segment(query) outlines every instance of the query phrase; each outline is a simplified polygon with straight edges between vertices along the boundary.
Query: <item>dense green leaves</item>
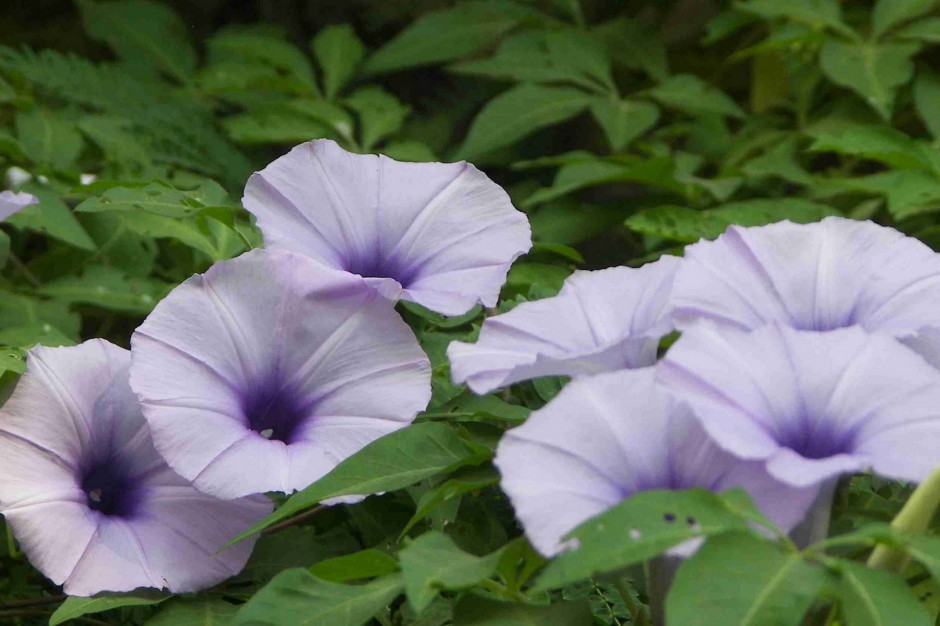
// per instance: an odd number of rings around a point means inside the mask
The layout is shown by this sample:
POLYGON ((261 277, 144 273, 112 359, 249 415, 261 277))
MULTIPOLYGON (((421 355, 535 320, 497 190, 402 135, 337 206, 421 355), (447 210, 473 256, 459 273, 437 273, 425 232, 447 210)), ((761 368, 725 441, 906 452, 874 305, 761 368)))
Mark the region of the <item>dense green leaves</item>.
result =
POLYGON ((585 601, 556 602, 549 606, 502 602, 471 595, 467 595, 462 598, 454 610, 454 626, 590 626, 594 624, 589 604, 585 601))

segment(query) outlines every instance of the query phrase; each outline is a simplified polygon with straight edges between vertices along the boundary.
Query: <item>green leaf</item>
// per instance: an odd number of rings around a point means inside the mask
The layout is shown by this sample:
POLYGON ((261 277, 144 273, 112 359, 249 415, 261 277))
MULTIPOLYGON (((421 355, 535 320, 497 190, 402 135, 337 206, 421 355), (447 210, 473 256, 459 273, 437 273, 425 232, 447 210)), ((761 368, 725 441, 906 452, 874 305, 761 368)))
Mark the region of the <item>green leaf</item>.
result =
POLYGON ((777 544, 749 533, 734 532, 710 538, 701 549, 680 567, 666 601, 666 616, 671 626, 800 626, 805 613, 827 582, 827 571, 806 561, 800 553, 783 551, 777 544))
POLYGON ((466 493, 478 491, 490 486, 496 485, 499 481, 499 476, 493 467, 471 467, 457 472, 450 479, 439 485, 430 489, 423 494, 418 501, 416 511, 401 532, 400 537, 405 536, 415 525, 441 506, 466 493))
POLYGON ((365 55, 366 50, 364 45, 349 24, 327 26, 322 29, 312 41, 312 48, 323 73, 324 92, 327 98, 332 100, 355 75, 359 65, 365 55))
POLYGON ((367 549, 355 553, 324 560, 308 568, 309 572, 318 578, 332 582, 344 582, 365 579, 392 573, 398 569, 398 562, 386 553, 376 549, 367 549))
POLYGON ((897 130, 888 126, 850 123, 844 123, 830 126, 824 126, 808 131, 815 139, 814 143, 809 147, 810 151, 829 151, 878 161, 897 168, 930 170, 939 168, 936 151, 924 142, 920 142, 897 130))
POLYGON ((604 98, 599 98, 594 100, 590 106, 591 113, 603 129, 613 150, 618 151, 623 149, 633 140, 654 126, 659 118, 659 110, 655 105, 642 101, 620 100, 604 98))
POLYGON ((506 285, 524 294, 528 293, 534 287, 543 291, 545 297, 556 294, 560 291, 565 280, 571 274, 572 270, 563 266, 526 262, 517 262, 511 267, 507 277, 506 285))
POLYGON ((146 622, 146 626, 229 626, 239 607, 220 599, 210 598, 201 598, 199 599, 175 599, 168 603, 157 613, 146 622))
POLYGON ((879 37, 890 29, 898 25, 911 20, 927 13, 937 6, 939 0, 878 0, 873 9, 871 19, 873 36, 879 37))
POLYGON ((0 340, 0 344, 26 348, 38 343, 49 345, 47 341, 38 341, 44 338, 54 338, 62 340, 60 345, 70 345, 77 339, 81 324, 81 317, 70 310, 65 302, 42 300, 0 291, 0 333, 4 333, 0 340), (19 335, 24 341, 14 341, 13 334, 19 335))
POLYGON ((388 576, 363 585, 346 585, 329 582, 317 578, 304 569, 291 569, 280 573, 243 605, 232 622, 233 626, 359 626, 367 622, 400 594, 403 587, 401 576, 397 575, 388 576))
POLYGON ((359 115, 360 127, 360 138, 363 149, 367 151, 373 149, 378 142, 399 131, 410 109, 407 105, 402 104, 396 97, 379 87, 369 86, 357 90, 344 100, 345 104, 359 115))
POLYGON ((18 111, 15 120, 17 135, 21 146, 32 161, 40 165, 60 170, 67 170, 73 165, 82 149, 83 141, 80 133, 73 122, 64 119, 45 109, 35 109, 28 111, 18 111))
POLYGON ((845 191, 857 191, 880 195, 887 199, 889 211, 894 218, 899 220, 940 209, 940 177, 917 171, 903 171, 893 170, 856 178, 828 180, 819 190, 835 189, 845 191))
POLYGON ((248 581, 259 583, 266 582, 285 569, 300 567, 307 568, 324 560, 361 550, 361 543, 345 528, 337 526, 319 533, 312 525, 295 525, 276 532, 262 535, 257 542, 244 569, 237 579, 239 582, 248 581))
POLYGON ((19 375, 25 371, 25 353, 20 348, 8 348, 0 347, 0 376, 7 372, 12 372, 19 375))
POLYGON ((913 88, 913 95, 916 111, 934 139, 940 139, 940 75, 925 69, 916 77, 913 88))
POLYGON ((37 231, 81 249, 89 251, 97 250, 96 244, 75 217, 70 208, 60 199, 59 195, 47 187, 33 183, 25 185, 22 189, 36 196, 39 200, 38 204, 28 206, 6 220, 6 223, 19 227, 37 231))
POLYGON ((706 83, 696 76, 688 74, 680 74, 667 79, 649 91, 650 95, 664 106, 695 115, 712 114, 741 118, 745 117, 745 113, 732 99, 719 89, 706 83))
POLYGON ((239 90, 249 88, 275 87, 281 91, 298 95, 318 95, 319 91, 311 64, 303 52, 298 48, 282 38, 260 33, 222 30, 208 40, 209 71, 215 65, 219 71, 203 76, 215 90, 239 90))
POLYGON ((238 541, 327 499, 348 495, 367 495, 399 489, 461 466, 485 460, 467 446, 454 429, 444 424, 431 422, 415 424, 387 435, 369 444, 337 465, 331 472, 308 487, 291 496, 282 506, 233 541, 238 541))
POLYGON ((130 277, 122 270, 115 267, 98 265, 87 267, 80 276, 64 275, 41 286, 37 292, 64 302, 86 304, 117 311, 140 315, 149 313, 160 299, 169 291, 172 285, 154 279, 130 277))
POLYGON ((896 38, 910 39, 930 43, 940 43, 940 17, 932 17, 916 22, 904 28, 896 33, 896 38))
POLYGON ((844 34, 851 31, 842 20, 840 6, 838 0, 789 0, 782 2, 775 0, 751 0, 737 4, 738 9, 769 19, 778 18, 786 18, 815 28, 828 27, 844 34))
POLYGON ((911 80, 914 68, 912 58, 920 49, 920 45, 915 43, 892 43, 880 44, 869 42, 846 43, 835 41, 827 41, 822 47, 820 55, 820 65, 823 71, 832 82, 852 90, 860 96, 886 120, 891 118, 896 93, 898 88, 911 80))
POLYGON ((802 168, 797 159, 797 144, 795 140, 784 140, 758 157, 752 158, 742 165, 741 169, 750 178, 771 177, 776 177, 795 184, 804 185, 813 185, 813 178, 802 168))
POLYGON ((352 117, 343 109, 337 105, 326 101, 307 98, 299 98, 286 101, 276 102, 256 107, 247 112, 226 118, 223 123, 229 135, 234 141, 244 144, 280 144, 301 142, 323 137, 344 140, 352 138, 354 125, 352 117))
MULTIPOLYGON (((745 498, 727 496, 698 489, 683 491, 648 491, 637 493, 604 513, 584 523, 565 537, 577 538, 579 548, 563 553, 550 562, 538 580, 536 589, 553 589, 597 574, 611 571, 648 560, 679 544, 692 539, 725 533, 734 530, 749 530, 749 524, 746 517, 753 512, 753 505, 745 498)), ((737 623, 729 621, 723 624, 737 623)))
POLYGON ((650 77, 658 81, 664 80, 669 76, 669 71, 666 47, 654 28, 650 28, 638 20, 620 17, 594 27, 593 31, 606 45, 610 57, 616 63, 646 72, 650 77))
POLYGON ((193 190, 181 190, 162 182, 154 182, 142 187, 113 187, 104 192, 101 196, 89 198, 76 207, 76 212, 99 212, 108 211, 131 212, 143 212, 170 217, 190 217, 198 214, 211 207, 215 207, 228 202, 227 194, 223 188, 213 181, 205 179, 193 190))
POLYGON ((592 158, 568 163, 559 168, 551 187, 538 190, 526 199, 521 205, 526 208, 545 203, 588 187, 615 182, 635 182, 660 187, 681 195, 685 190, 685 186, 676 180, 675 161, 667 157, 656 157, 645 159, 629 156, 608 159, 592 158))
POLYGON ((461 590, 476 586, 493 575, 500 559, 501 550, 484 557, 476 557, 461 550, 450 537, 439 532, 431 531, 414 540, 398 553, 407 596, 412 607, 419 613, 425 610, 441 590, 461 590))
POLYGON ((759 226, 787 219, 797 223, 808 223, 817 221, 828 215, 837 215, 837 211, 821 204, 795 198, 759 199, 726 204, 716 209, 697 210, 682 206, 667 205, 643 210, 628 218, 625 223, 631 229, 641 233, 689 243, 703 239, 714 239, 725 231, 729 225, 759 226))
POLYGON ((49 619, 49 626, 57 626, 69 620, 75 619, 85 615, 102 612, 122 607, 135 606, 145 606, 158 604, 168 599, 171 595, 151 590, 141 590, 126 594, 103 595, 89 598, 81 597, 69 597, 59 606, 49 619))
POLYGON ((461 2, 452 8, 444 9, 423 15, 369 57, 364 66, 366 72, 375 74, 449 61, 463 57, 497 40, 532 12, 517 4, 501 0, 461 2))
POLYGON ((933 626, 934 621, 930 617, 927 611, 902 578, 891 572, 869 569, 865 565, 849 561, 839 561, 840 578, 837 590, 845 620, 846 626, 886 626, 900 624, 907 626, 933 626))
POLYGON ((487 103, 474 120, 463 143, 457 152, 457 159, 469 159, 515 143, 539 129, 559 124, 579 114, 589 106, 592 98, 589 94, 574 88, 523 84, 504 92, 487 103))
POLYGON ((550 605, 535 605, 504 602, 468 594, 462 597, 454 609, 454 626, 591 626, 595 623, 593 619, 590 605, 587 600, 554 602, 550 605))
POLYGON ((108 44, 125 63, 132 67, 147 70, 156 69, 185 83, 192 77, 196 61, 195 51, 189 39, 187 27, 179 17, 165 4, 148 0, 131 0, 99 2, 92 0, 79 0, 85 30, 93 38, 108 44))

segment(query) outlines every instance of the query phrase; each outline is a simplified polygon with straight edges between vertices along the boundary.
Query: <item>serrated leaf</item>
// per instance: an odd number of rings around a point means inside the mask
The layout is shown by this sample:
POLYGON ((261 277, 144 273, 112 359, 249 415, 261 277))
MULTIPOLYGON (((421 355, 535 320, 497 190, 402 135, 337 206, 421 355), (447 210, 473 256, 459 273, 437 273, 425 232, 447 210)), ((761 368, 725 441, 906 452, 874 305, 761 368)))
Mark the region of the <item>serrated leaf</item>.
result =
POLYGON ((594 100, 590 106, 591 113, 603 129, 613 150, 618 151, 624 148, 633 140, 654 126, 659 118, 659 110, 655 105, 642 101, 622 100, 599 98, 594 100))
POLYGON ((666 601, 666 618, 671 626, 799 626, 808 608, 827 582, 827 571, 806 561, 800 553, 783 551, 777 544, 748 533, 733 532, 710 538, 697 553, 685 561, 679 569, 666 601))
POLYGON ((348 495, 366 495, 399 489, 461 466, 483 461, 478 452, 473 452, 452 428, 440 423, 419 423, 394 432, 375 441, 341 462, 328 474, 308 487, 291 496, 283 505, 233 541, 238 541, 327 499, 348 495))
POLYGON ((540 129, 558 124, 579 114, 590 105, 591 95, 574 88, 526 84, 521 84, 501 94, 487 103, 475 118, 462 145, 457 152, 459 159, 470 159, 514 143, 540 129))
POLYGON ((333 100, 355 74, 365 54, 366 50, 364 45, 349 24, 325 26, 312 41, 312 49, 320 65, 323 75, 324 92, 327 98, 333 100))
POLYGON ((318 578, 332 582, 344 582, 372 578, 395 572, 399 568, 396 559, 386 553, 376 549, 367 549, 350 554, 323 560, 308 568, 309 572, 318 578))
POLYGON ((713 114, 740 118, 745 117, 744 111, 727 95, 717 88, 709 85, 696 76, 688 74, 681 74, 670 77, 649 91, 650 95, 664 106, 696 115, 707 114, 713 114))
POLYGON ((403 587, 401 576, 397 575, 388 576, 363 585, 346 585, 329 582, 317 578, 304 569, 290 569, 277 575, 239 609, 232 626, 362 626, 400 594, 403 587))
POLYGON ((21 146, 30 159, 40 165, 60 170, 67 170, 73 165, 82 149, 83 140, 74 123, 59 116, 53 112, 43 109, 34 109, 27 111, 20 111, 16 113, 15 124, 18 138, 21 146))
POLYGON ((890 119, 892 113, 897 89, 912 79, 914 69, 912 58, 920 49, 920 45, 915 43, 889 43, 881 44, 869 42, 848 43, 836 41, 827 41, 822 47, 820 55, 820 65, 823 71, 832 82, 852 90, 877 111, 885 119, 890 119))
POLYGON ((504 602, 468 594, 459 600, 454 610, 454 626, 590 626, 594 624, 590 605, 587 600, 554 602, 550 605, 538 605, 504 602))
POLYGON ((921 604, 902 578, 891 572, 869 569, 865 565, 849 561, 839 561, 840 576, 837 592, 839 596, 846 626, 887 626, 897 624, 908 626, 934 626, 925 607, 921 604))
POLYGON ((122 607, 133 606, 147 606, 161 603, 172 596, 164 593, 144 589, 126 594, 103 595, 98 597, 87 598, 83 597, 69 597, 59 606, 49 619, 49 626, 56 626, 70 620, 78 618, 84 615, 98 613, 122 607))
POLYGON ((168 603, 146 622, 146 626, 228 626, 238 610, 237 606, 220 599, 210 598, 202 598, 198 599, 175 599, 168 603))

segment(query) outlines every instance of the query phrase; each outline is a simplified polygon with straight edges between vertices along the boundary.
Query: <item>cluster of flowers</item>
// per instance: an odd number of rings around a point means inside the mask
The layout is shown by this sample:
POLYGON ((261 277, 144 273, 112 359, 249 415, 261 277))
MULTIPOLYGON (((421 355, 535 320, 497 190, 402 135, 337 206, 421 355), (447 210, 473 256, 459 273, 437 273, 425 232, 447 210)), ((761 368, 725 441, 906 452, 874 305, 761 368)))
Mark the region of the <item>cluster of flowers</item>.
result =
MULTIPOLYGON (((368 443, 411 422, 430 400, 430 365, 415 336, 393 308, 397 299, 412 301, 445 315, 460 315, 479 303, 492 308, 512 262, 532 246, 529 225, 502 189, 469 164, 413 164, 346 152, 328 140, 301 145, 249 179, 243 204, 256 217, 267 247, 215 265, 172 290, 134 334, 130 352, 96 339, 73 348, 35 348, 11 399, 0 410, 0 506, 24 550, 39 569, 74 596, 152 586, 183 592, 207 587, 242 569, 253 546, 248 540, 218 554, 219 547, 271 511, 265 492, 301 490, 368 443)), ((546 556, 561 551, 568 531, 634 493, 650 489, 744 487, 767 516, 789 532, 826 505, 838 476, 870 468, 887 477, 919 482, 940 460, 940 357, 940 256, 916 240, 868 222, 829 218, 820 223, 729 230, 716 241, 691 245, 683 258, 667 257, 638 269, 622 267, 571 275, 560 294, 486 319, 476 344, 452 343, 448 352, 454 379, 481 394, 527 379, 558 374, 575 377, 557 397, 504 437, 495 455, 503 485, 532 544, 546 556), (683 334, 659 361, 660 340, 677 329, 683 334)))

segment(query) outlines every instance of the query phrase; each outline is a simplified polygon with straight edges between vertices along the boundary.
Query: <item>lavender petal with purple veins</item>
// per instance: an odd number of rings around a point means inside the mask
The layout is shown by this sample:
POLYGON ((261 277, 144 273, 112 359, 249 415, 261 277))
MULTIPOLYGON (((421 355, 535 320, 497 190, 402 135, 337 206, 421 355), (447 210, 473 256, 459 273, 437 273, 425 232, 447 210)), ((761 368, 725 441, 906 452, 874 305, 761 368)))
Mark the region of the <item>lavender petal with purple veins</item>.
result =
MULTIPOLYGON (((702 488, 721 491, 740 486, 749 492, 763 512, 786 531, 798 523, 815 497, 816 489, 794 489, 771 478, 760 463, 741 461, 714 445, 687 408, 656 385, 654 367, 600 374, 572 381, 546 407, 532 413, 526 423, 507 432, 498 446, 495 462, 500 472, 502 489, 508 494, 528 538, 539 552, 550 557, 566 548, 562 537, 586 520, 605 511, 631 495, 644 490, 702 488)), ((687 555, 699 545, 694 541, 673 548, 672 554, 687 555)))
POLYGON ((355 275, 325 268, 306 257, 290 253, 259 250, 214 265, 204 274, 190 278, 167 295, 133 336, 132 386, 139 395, 157 447, 173 468, 205 492, 225 499, 270 491, 292 492, 308 486, 371 441, 408 425, 430 400, 430 365, 415 337, 389 301, 355 275))
POLYGON ((4 191, 0 193, 0 222, 8 218, 26 206, 36 204, 40 201, 34 196, 24 192, 16 193, 12 191, 4 191))
POLYGON ((618 267, 595 271, 578 271, 568 278, 558 296, 519 305, 507 313, 485 319, 477 344, 452 342, 447 350, 454 382, 468 384, 475 393, 484 394, 500 387, 531 378, 554 375, 576 376, 626 368, 644 367, 655 364, 659 340, 673 329, 670 300, 673 279, 682 261, 676 257, 667 256, 640 268, 618 267))
POLYGON ((912 336, 921 328, 940 327, 940 256, 918 240, 874 223, 831 217, 815 224, 783 222, 761 227, 745 228, 733 226, 715 241, 703 241, 686 248, 685 261, 675 280, 674 301, 677 322, 682 329, 703 318, 733 328, 754 329, 774 320, 802 330, 828 330, 858 325, 872 332, 883 332, 899 337, 912 336))
POLYGON ((526 216, 513 208, 507 193, 469 163, 402 163, 383 156, 352 154, 329 140, 317 140, 300 145, 249 178, 242 203, 256 217, 267 247, 284 249, 308 256, 323 265, 361 275, 388 297, 415 302, 445 315, 462 315, 478 303, 494 307, 511 263, 531 248, 531 232, 526 216))
POLYGON ((705 322, 685 332, 659 365, 659 379, 675 395, 687 403, 712 438, 723 448, 742 458, 764 462, 771 475, 794 486, 822 485, 840 475, 869 469, 888 478, 914 482, 922 480, 940 461, 940 373, 919 356, 894 339, 882 334, 870 334, 858 327, 824 332, 800 331, 775 323, 750 332, 735 331, 705 322))
POLYGON ((156 452, 136 398, 128 384, 129 352, 102 340, 92 340, 71 348, 35 348, 29 352, 26 371, 0 414, 0 508, 31 563, 70 595, 87 596, 104 591, 128 591, 140 587, 166 588, 177 593, 192 592, 212 586, 242 570, 254 544, 252 539, 219 553, 223 545, 272 511, 272 503, 260 495, 226 502, 203 494, 169 468, 156 452))

